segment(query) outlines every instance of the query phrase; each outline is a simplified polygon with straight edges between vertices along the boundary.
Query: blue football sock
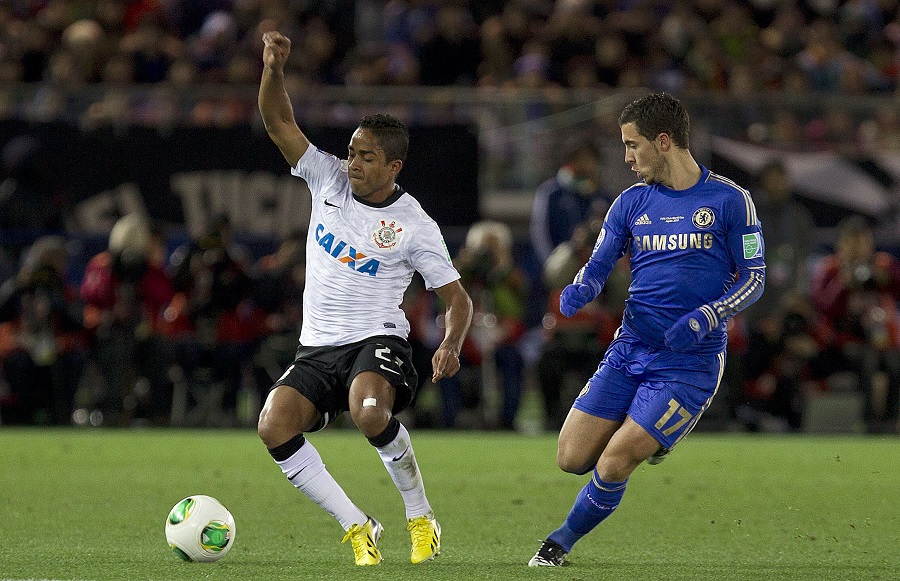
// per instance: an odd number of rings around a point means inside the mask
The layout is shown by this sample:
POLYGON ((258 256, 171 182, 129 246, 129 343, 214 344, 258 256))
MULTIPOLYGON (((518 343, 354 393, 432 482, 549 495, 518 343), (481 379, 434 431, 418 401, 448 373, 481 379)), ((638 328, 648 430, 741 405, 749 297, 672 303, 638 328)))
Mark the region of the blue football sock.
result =
POLYGON ((566 552, 570 552, 574 544, 589 532, 613 512, 621 501, 627 484, 628 479, 622 482, 605 482, 601 480, 595 468, 592 478, 579 493, 570 512, 562 526, 550 534, 548 538, 559 544, 566 552))

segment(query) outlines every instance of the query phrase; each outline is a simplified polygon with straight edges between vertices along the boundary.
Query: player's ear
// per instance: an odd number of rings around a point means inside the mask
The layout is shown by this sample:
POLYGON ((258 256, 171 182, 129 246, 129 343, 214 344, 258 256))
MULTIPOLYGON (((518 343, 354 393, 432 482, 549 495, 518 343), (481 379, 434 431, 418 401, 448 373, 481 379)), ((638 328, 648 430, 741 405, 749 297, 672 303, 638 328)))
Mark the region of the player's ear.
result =
POLYGON ((666 133, 660 133, 657 137, 657 142, 661 151, 667 151, 671 148, 672 144, 670 136, 666 133))
POLYGON ((391 161, 388 165, 391 171, 395 176, 399 173, 402 168, 403 164, 402 160, 397 159, 391 161))

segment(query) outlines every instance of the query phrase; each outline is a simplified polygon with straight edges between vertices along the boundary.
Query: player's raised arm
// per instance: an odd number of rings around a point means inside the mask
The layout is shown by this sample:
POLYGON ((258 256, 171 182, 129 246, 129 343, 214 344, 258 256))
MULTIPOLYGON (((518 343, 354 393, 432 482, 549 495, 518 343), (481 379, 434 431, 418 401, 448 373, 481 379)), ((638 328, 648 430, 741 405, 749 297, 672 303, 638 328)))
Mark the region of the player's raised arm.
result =
POLYGON ((258 100, 258 105, 267 133, 293 168, 309 146, 309 141, 299 128, 294 118, 292 107, 284 86, 284 73, 283 69, 291 50, 291 41, 276 30, 262 34, 264 43, 263 58, 264 67, 261 79, 258 100))
POLYGON ((470 326, 473 313, 472 301, 458 280, 457 280, 435 289, 435 291, 447 306, 445 314, 445 336, 433 357, 433 383, 444 377, 452 377, 460 370, 459 354, 462 348, 463 341, 470 326))

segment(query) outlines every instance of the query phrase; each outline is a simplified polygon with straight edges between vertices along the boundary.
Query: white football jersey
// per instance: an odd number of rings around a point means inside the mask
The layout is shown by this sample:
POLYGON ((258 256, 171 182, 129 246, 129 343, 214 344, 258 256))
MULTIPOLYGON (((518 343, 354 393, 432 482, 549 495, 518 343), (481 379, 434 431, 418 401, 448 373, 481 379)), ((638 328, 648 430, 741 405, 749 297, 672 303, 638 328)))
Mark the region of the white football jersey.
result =
POLYGON ((306 278, 303 303, 303 319, 300 341, 305 346, 330 346, 347 344, 378 335, 408 336, 410 326, 400 305, 415 271, 421 272, 428 289, 437 288, 461 278, 452 264, 438 224, 425 213, 417 200, 402 190, 383 204, 374 205, 354 198, 350 186, 345 163, 311 144, 290 173, 305 180, 312 194, 312 207, 306 248, 306 278))

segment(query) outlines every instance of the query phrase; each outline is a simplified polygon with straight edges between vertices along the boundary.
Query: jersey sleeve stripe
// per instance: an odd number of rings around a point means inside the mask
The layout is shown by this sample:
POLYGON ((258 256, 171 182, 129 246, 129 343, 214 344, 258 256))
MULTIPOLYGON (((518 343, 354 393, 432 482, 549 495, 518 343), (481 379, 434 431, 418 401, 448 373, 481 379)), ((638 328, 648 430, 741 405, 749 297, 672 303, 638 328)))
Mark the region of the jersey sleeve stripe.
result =
POLYGON ((710 171, 709 178, 729 186, 739 191, 744 197, 746 212, 746 226, 754 226, 757 222, 756 209, 749 191, 729 179, 714 173, 710 171))
POLYGON ((757 222, 757 216, 755 206, 751 197, 747 190, 743 190, 745 201, 747 208, 747 226, 754 226, 757 222))
POLYGON ((709 324, 708 327, 711 329, 718 327, 719 319, 714 309, 708 305, 702 305, 699 310, 706 316, 709 324))
POLYGON ((751 272, 749 280, 739 289, 723 300, 712 304, 720 318, 727 318, 743 309, 741 305, 757 294, 762 289, 763 277, 761 273, 757 272, 751 272))

